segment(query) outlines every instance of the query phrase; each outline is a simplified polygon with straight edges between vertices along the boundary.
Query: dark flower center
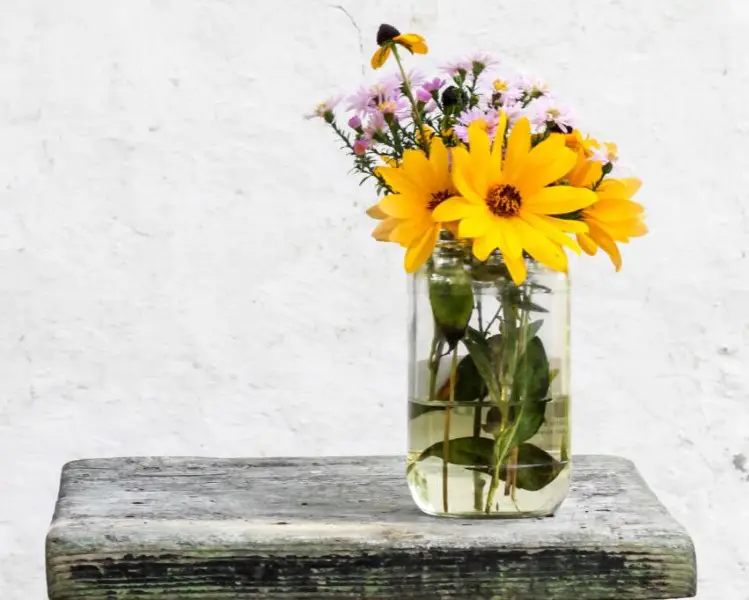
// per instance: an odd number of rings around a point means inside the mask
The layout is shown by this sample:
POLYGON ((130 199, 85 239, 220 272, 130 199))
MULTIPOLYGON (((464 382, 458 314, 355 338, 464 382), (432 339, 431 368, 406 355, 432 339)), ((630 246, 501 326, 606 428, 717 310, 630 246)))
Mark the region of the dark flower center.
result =
POLYGON ((427 205, 427 208, 432 211, 440 204, 449 198, 453 195, 449 190, 441 190, 431 194, 431 199, 427 205))
POLYGON ((400 32, 396 28, 391 25, 387 24, 381 24, 378 30, 376 40, 378 45, 381 46, 387 42, 392 40, 400 35, 400 32))
POLYGON ((490 188, 487 195, 486 201, 487 205, 494 215, 504 217, 509 216, 513 216, 519 213, 521 205, 521 196, 518 190, 514 187, 510 185, 498 185, 490 188))
POLYGON ((460 94, 460 90, 455 86, 450 86, 443 91, 442 98, 442 102, 445 107, 451 107, 456 105, 461 101, 460 94))

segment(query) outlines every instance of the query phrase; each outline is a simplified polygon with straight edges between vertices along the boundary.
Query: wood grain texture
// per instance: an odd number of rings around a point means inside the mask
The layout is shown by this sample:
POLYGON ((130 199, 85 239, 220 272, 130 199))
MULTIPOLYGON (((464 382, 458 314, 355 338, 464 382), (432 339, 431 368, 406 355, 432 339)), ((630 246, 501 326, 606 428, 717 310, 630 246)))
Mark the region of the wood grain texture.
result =
POLYGON ((60 493, 46 546, 48 588, 50 600, 175 599, 327 599, 360 598, 390 600, 464 599, 469 600, 638 600, 692 597, 695 592, 695 558, 692 540, 656 499, 630 462, 616 457, 575 456, 572 493, 553 518, 521 520, 447 520, 421 515, 413 504, 405 484, 404 459, 388 457, 273 459, 127 458, 77 461, 64 466, 60 493))

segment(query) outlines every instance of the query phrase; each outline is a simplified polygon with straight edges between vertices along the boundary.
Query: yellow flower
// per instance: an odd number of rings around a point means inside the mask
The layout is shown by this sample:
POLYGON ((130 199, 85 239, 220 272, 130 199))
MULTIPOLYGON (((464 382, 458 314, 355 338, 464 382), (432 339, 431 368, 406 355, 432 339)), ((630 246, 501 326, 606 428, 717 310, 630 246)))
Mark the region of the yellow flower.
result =
POLYGON ((643 220, 644 208, 639 204, 630 200, 640 187, 641 182, 635 178, 623 179, 605 179, 601 181, 603 170, 602 163, 598 160, 590 160, 593 154, 605 154, 611 162, 616 159, 617 148, 615 144, 609 143, 602 144, 591 138, 583 138, 579 131, 575 130, 565 137, 566 146, 576 152, 577 158, 575 165, 566 178, 572 186, 591 188, 599 183, 595 190, 597 201, 582 211, 580 218, 588 227, 588 232, 578 232, 576 238, 581 248, 589 255, 595 255, 599 247, 607 253, 618 272, 622 263, 621 254, 615 242, 626 243, 632 237, 641 236, 648 232, 643 220))
POLYGON ((448 150, 439 138, 433 137, 431 143, 429 158, 420 150, 405 150, 400 166, 394 167, 379 167, 377 171, 395 193, 387 195, 368 211, 370 215, 382 221, 372 234, 376 239, 397 242, 407 249, 405 257, 405 268, 408 273, 416 271, 431 255, 443 224, 433 219, 433 210, 443 202, 455 196, 456 191, 450 176, 448 150))
POLYGON ((453 149, 453 180, 461 197, 447 200, 435 209, 434 218, 439 221, 459 220, 458 232, 460 237, 473 239, 473 253, 480 260, 486 260, 495 249, 500 250, 515 282, 519 285, 527 277, 523 251, 553 269, 567 272, 567 259, 562 244, 579 253, 578 245, 564 232, 583 232, 588 229, 584 223, 552 217, 582 209, 595 202, 596 196, 591 190, 563 185, 550 185, 559 180, 572 169, 576 161, 575 153, 565 147, 564 135, 553 135, 531 149, 530 123, 526 117, 518 120, 511 133, 503 156, 503 144, 507 118, 503 111, 492 146, 489 135, 479 126, 471 125, 468 130, 470 151, 463 148, 453 149))
POLYGON ((602 176, 602 165, 600 161, 590 160, 593 150, 598 144, 596 140, 589 138, 584 138, 580 132, 576 129, 565 136, 565 145, 570 149, 574 151, 576 155, 576 160, 575 165, 566 178, 570 184, 576 187, 591 187, 599 181, 602 176))
POLYGON ((509 88, 509 81, 500 79, 496 79, 493 83, 493 89, 497 92, 501 93, 506 92, 509 88))
POLYGON ((597 202, 582 211, 582 219, 587 225, 589 229, 588 233, 577 233, 577 239, 582 249, 589 255, 595 255, 599 247, 607 253, 618 272, 622 263, 621 255, 616 242, 627 243, 631 237, 639 237, 648 232, 643 220, 644 207, 630 199, 639 189, 641 182, 633 177, 625 179, 605 179, 596 189, 597 202))
POLYGON ((371 61, 371 65, 373 69, 378 69, 383 66, 391 54, 394 43, 404 47, 412 53, 421 54, 425 54, 429 51, 423 36, 413 33, 402 34, 394 27, 383 23, 379 28, 377 36, 377 42, 380 47, 373 55, 371 61))

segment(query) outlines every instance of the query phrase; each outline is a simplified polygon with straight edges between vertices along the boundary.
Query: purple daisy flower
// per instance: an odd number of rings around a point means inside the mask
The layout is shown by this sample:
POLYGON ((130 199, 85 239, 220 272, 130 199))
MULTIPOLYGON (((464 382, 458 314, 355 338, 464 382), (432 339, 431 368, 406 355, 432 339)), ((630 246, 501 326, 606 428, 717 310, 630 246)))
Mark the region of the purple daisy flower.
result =
POLYGON ((550 126, 563 132, 567 133, 573 129, 575 125, 575 120, 574 116, 568 107, 554 98, 548 96, 544 96, 531 103, 527 108, 529 119, 534 126, 538 129, 550 126))
POLYGON ((458 116, 458 124, 453 127, 455 134, 464 142, 468 142, 468 129, 471 124, 477 122, 483 123, 484 127, 490 137, 494 137, 499 120, 499 114, 497 110, 492 108, 485 110, 475 107, 465 111, 458 116))
POLYGON ((332 115, 335 108, 341 101, 343 97, 341 94, 337 94, 322 101, 317 104, 313 111, 304 115, 304 119, 322 118, 327 120, 332 115))
POLYGON ((395 75, 391 75, 374 84, 360 87, 356 92, 347 98, 348 102, 347 110, 355 110, 355 112, 362 117, 377 107, 376 106, 386 98, 391 98, 396 95, 400 95, 401 82, 399 77, 395 75))

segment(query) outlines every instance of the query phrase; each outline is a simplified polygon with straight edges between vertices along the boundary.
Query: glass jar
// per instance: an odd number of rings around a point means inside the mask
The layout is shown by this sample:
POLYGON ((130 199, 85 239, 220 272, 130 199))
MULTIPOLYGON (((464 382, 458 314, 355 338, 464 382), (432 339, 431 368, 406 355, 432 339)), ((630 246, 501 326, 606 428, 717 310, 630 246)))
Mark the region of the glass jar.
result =
POLYGON ((568 277, 526 257, 527 277, 521 285, 514 284, 499 252, 483 263, 476 260, 463 242, 440 240, 427 264, 410 278, 408 441, 409 445, 407 479, 415 503, 425 514, 458 517, 535 517, 552 515, 567 495, 570 480, 569 435, 569 349, 570 298, 568 277))

